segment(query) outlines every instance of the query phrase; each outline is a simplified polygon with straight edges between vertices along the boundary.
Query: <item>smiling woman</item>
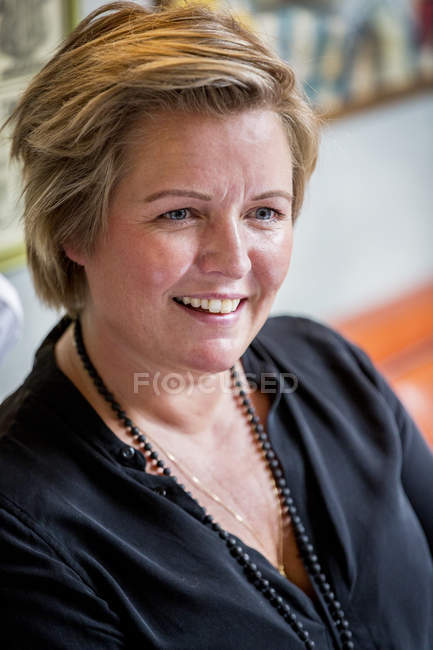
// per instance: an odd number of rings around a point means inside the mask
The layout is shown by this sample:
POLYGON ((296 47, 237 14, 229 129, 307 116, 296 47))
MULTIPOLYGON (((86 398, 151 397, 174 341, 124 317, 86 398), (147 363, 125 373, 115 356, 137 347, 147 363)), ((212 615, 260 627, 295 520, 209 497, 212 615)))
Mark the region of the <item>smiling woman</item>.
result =
POLYGON ((149 12, 135 3, 118 2, 101 8, 84 20, 30 85, 11 118, 15 125, 12 152, 23 163, 26 237, 30 267, 41 299, 68 312, 39 348, 33 370, 21 388, 0 407, 0 605, 5 615, 0 630, 2 647, 55 648, 117 649, 132 648, 339 650, 387 648, 429 650, 433 642, 432 520, 428 497, 432 488, 433 460, 413 422, 363 352, 323 325, 297 317, 268 318, 273 300, 289 269, 294 225, 317 154, 317 120, 297 90, 291 69, 232 17, 197 6, 149 12))
POLYGON ((289 265, 292 239, 291 193, 292 189, 292 163, 290 150, 280 117, 270 109, 248 109, 239 114, 217 117, 176 111, 160 114, 151 121, 152 133, 161 133, 158 141, 146 131, 146 118, 133 126, 124 155, 127 170, 114 188, 108 210, 106 227, 89 254, 68 243, 64 247, 68 257, 85 269, 89 298, 81 320, 93 347, 115 343, 121 357, 129 357, 135 366, 151 372, 222 372, 234 364, 265 322, 276 293, 285 277, 289 265), (197 300, 207 300, 207 307, 198 307, 197 300), (186 306, 183 298, 191 298, 186 306))

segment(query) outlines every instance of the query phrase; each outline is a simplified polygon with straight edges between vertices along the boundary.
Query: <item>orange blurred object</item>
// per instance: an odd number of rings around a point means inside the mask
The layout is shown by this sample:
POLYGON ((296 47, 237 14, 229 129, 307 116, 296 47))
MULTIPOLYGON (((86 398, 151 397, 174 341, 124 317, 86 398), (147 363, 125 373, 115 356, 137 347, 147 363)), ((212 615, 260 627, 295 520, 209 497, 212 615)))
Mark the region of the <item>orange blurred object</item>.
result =
POLYGON ((332 325, 345 336, 363 348, 370 356, 378 368, 388 380, 412 416, 433 449, 433 281, 390 301, 347 319, 336 322, 332 325))

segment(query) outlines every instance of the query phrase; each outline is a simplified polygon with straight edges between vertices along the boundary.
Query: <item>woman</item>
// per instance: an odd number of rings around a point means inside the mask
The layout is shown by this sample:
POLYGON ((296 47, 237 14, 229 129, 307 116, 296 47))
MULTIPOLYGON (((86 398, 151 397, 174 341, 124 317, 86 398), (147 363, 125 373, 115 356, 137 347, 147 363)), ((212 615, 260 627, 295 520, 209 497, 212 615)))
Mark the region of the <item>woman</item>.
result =
POLYGON ((433 538, 428 493, 432 483, 432 459, 412 421, 363 353, 327 327, 300 317, 267 319, 274 296, 288 271, 295 220, 300 211, 305 183, 314 168, 317 149, 317 120, 296 89, 291 70, 237 21, 196 6, 150 13, 133 3, 114 3, 85 19, 32 83, 14 113, 13 154, 24 163, 26 240, 35 286, 46 303, 65 307, 68 314, 43 342, 27 382, 2 406, 0 591, 5 619, 0 629, 2 648, 316 648, 427 650, 433 643, 431 542, 433 538))

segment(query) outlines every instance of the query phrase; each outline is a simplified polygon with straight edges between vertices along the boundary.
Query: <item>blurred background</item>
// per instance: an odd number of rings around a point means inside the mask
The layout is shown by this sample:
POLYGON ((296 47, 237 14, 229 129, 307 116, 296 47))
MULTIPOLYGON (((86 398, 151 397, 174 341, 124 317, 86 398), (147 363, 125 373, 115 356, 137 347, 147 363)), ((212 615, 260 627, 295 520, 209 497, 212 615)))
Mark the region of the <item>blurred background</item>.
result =
MULTIPOLYGON (((274 313, 302 314, 330 323, 366 348, 408 406, 425 433, 433 439, 433 0, 235 0, 223 3, 215 0, 210 5, 228 7, 264 36, 273 49, 291 63, 313 106, 325 119, 319 163, 308 190, 303 211, 296 226, 294 251, 290 273, 275 303, 274 313)), ((0 0, 0 122, 6 119, 23 88, 78 20, 103 3, 92 0, 0 0)), ((35 348, 60 315, 37 303, 26 266, 19 215, 19 176, 8 162, 7 131, 0 139, 0 271, 21 299, 22 316, 14 327, 17 341, 0 359, 0 400, 17 387, 30 369, 35 348)))

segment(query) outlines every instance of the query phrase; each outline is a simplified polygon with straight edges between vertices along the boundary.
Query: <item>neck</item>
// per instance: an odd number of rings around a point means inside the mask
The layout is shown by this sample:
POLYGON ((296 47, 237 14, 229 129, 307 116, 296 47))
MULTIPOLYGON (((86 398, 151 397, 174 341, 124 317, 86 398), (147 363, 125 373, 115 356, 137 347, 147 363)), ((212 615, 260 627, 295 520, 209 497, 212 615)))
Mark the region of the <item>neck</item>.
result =
MULTIPOLYGON (((190 440, 199 435, 202 442, 207 433, 212 434, 213 430, 212 423, 230 422, 230 414, 236 411, 231 389, 230 370, 211 374, 183 368, 156 367, 147 361, 137 363, 137 359, 108 332, 101 337, 84 318, 82 325, 82 334, 86 352, 105 385, 132 420, 143 424, 174 431, 178 434, 188 434, 190 440)), ((104 400, 98 393, 77 352, 73 338, 73 331, 70 327, 56 347, 56 354, 58 365, 96 407, 98 411, 105 407, 107 413, 108 404, 103 404, 104 400)))

